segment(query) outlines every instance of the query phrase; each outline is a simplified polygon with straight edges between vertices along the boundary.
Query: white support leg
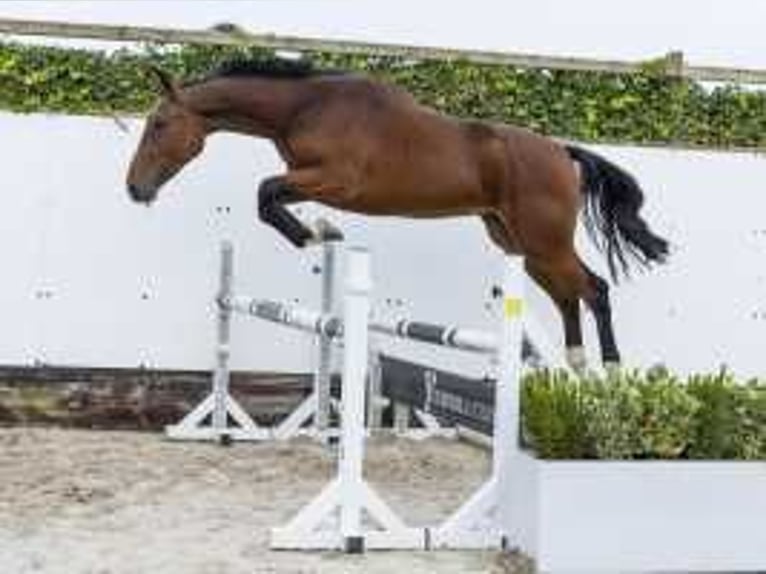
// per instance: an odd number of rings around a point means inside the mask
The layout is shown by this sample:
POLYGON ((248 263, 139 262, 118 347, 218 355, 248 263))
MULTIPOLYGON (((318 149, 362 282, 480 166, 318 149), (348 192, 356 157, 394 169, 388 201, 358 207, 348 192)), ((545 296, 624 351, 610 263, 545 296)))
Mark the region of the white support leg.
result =
MULTIPOLYGON (((296 408, 273 429, 273 438, 277 440, 288 440, 297 436, 301 433, 301 429, 313 419, 314 419, 317 413, 317 392, 314 391, 302 401, 300 405, 296 408)), ((318 428, 314 430, 318 431, 318 428)))
POLYGON ((424 530, 406 526, 364 480, 362 467, 364 454, 365 426, 365 403, 371 280, 369 254, 362 250, 349 250, 344 315, 344 354, 341 415, 342 430, 337 478, 331 483, 285 527, 273 530, 271 544, 272 548, 289 549, 334 549, 361 553, 366 548, 424 548, 424 530), (378 529, 366 529, 364 523, 366 516, 378 529))
POLYGON ((215 398, 212 392, 192 411, 181 422, 166 427, 166 436, 171 439, 178 440, 221 441, 261 441, 273 439, 272 432, 266 428, 258 426, 237 402, 230 396, 225 397, 225 407, 228 417, 236 424, 232 425, 228 424, 224 427, 217 427, 212 424, 205 424, 206 418, 211 420, 215 407, 215 398))
POLYGON ((424 440, 435 437, 448 438, 457 438, 458 434, 455 426, 443 426, 436 416, 424 410, 413 408, 411 410, 414 417, 421 425, 417 427, 411 426, 405 430, 397 433, 406 438, 413 440, 424 440))
POLYGON ((454 515, 433 531, 432 538, 434 547, 449 548, 506 548, 511 542, 513 515, 512 492, 515 487, 513 479, 513 467, 520 454, 519 445, 519 406, 520 402, 521 348, 523 332, 522 305, 523 278, 521 261, 515 257, 504 266, 501 312, 501 322, 497 358, 497 377, 495 400, 492 476, 454 515))
POLYGON ((478 488, 467 501, 443 523, 431 531, 431 542, 434 549, 501 549, 503 544, 503 533, 500 527, 498 517, 498 495, 497 480, 494 474, 478 488))
MULTIPOLYGON (((338 511, 344 503, 344 494, 340 479, 336 478, 323 489, 319 495, 302 509, 285 527, 272 529, 270 548, 277 550, 336 550, 349 551, 348 541, 337 525, 338 511)), ((425 549, 425 530, 408 527, 403 523, 373 489, 363 481, 360 493, 364 501, 365 509, 374 519, 379 529, 364 531, 364 549, 375 550, 402 550, 425 549)))

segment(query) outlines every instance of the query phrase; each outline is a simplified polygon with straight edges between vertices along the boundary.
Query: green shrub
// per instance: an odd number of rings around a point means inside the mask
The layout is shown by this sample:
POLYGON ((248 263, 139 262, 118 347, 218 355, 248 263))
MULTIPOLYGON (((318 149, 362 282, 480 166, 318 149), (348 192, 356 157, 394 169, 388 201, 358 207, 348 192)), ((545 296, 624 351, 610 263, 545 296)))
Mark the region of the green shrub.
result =
POLYGON ((701 404, 696 421, 693 439, 688 454, 690 458, 701 459, 708 458, 723 459, 737 457, 737 435, 740 419, 737 406, 738 398, 735 392, 735 383, 732 376, 724 371, 716 375, 698 375, 691 377, 688 383, 688 390, 701 404))
POLYGON ((593 455, 588 450, 586 431, 585 412, 580 395, 580 390, 563 371, 545 371, 530 375, 523 386, 521 398, 522 410, 527 415, 523 418, 522 435, 523 441, 544 458, 586 458, 593 455))
POLYGON ((527 375, 522 386, 522 425, 524 445, 535 451, 540 458, 553 459, 721 459, 766 460, 766 385, 757 381, 739 385, 730 374, 723 371, 713 375, 695 375, 683 381, 663 368, 645 373, 635 371, 615 373, 603 379, 592 375, 578 380, 562 372, 544 371, 527 375))
POLYGON ((688 450, 694 434, 697 413, 700 407, 699 401, 692 396, 676 377, 667 371, 651 373, 643 380, 638 380, 636 385, 640 395, 641 409, 640 428, 638 432, 640 447, 640 451, 636 453, 636 458, 657 458, 661 459, 678 458, 684 455, 688 450))
POLYGON ((586 436, 597 459, 617 459, 632 458, 640 448, 641 402, 641 395, 631 376, 627 375, 613 376, 603 379, 591 377, 581 383, 586 416, 586 436))
POLYGON ((740 423, 737 428, 734 457, 742 459, 751 460, 766 460, 766 389, 754 381, 745 386, 735 389, 737 410, 740 419, 740 423))

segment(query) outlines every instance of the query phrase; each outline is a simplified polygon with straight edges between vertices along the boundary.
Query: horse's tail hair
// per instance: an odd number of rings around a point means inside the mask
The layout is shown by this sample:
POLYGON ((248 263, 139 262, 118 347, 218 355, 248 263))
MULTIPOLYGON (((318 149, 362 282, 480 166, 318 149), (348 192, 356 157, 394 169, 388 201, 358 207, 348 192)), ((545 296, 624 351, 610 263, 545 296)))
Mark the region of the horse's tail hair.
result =
POLYGON ((670 251, 668 241, 654 233, 639 215, 644 199, 644 194, 634 177, 619 167, 597 154, 573 145, 567 145, 566 149, 572 158, 581 166, 582 188, 585 198, 585 226, 598 248, 605 253, 612 277, 617 280, 618 268, 627 277, 629 269, 629 258, 646 268, 652 263, 664 263, 670 251))

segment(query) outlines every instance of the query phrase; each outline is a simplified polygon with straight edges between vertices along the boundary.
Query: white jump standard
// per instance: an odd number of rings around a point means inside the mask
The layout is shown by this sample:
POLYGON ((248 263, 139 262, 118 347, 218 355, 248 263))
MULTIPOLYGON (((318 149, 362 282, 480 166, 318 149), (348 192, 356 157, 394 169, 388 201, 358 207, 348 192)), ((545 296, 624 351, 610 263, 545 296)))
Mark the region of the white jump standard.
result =
MULTIPOLYGON (((314 419, 315 429, 321 433, 326 432, 329 409, 330 365, 331 341, 341 335, 341 322, 338 318, 314 310, 270 300, 234 295, 233 290, 233 246, 228 242, 223 242, 221 249, 220 289, 217 298, 217 337, 216 360, 211 393, 179 423, 165 428, 168 438, 183 440, 214 440, 227 441, 287 439, 297 435, 308 421, 314 419), (259 426, 229 393, 229 346, 233 313, 250 316, 317 335, 319 340, 319 367, 315 375, 313 392, 287 417, 274 428, 259 426)), ((324 247, 323 308, 331 308, 334 270, 334 242, 325 242, 324 247)))
MULTIPOLYGON (((255 440, 288 439, 300 433, 309 433, 321 438, 330 437, 329 418, 332 402, 330 395, 334 342, 342 336, 342 322, 337 317, 335 287, 339 240, 343 234, 330 223, 321 219, 317 222, 318 236, 323 237, 321 311, 275 301, 236 295, 234 291, 234 249, 229 242, 222 242, 219 291, 216 298, 217 310, 217 339, 215 365, 210 394, 179 423, 166 428, 167 437, 180 440, 255 440), (287 417, 275 427, 260 427, 229 393, 229 344, 234 313, 251 316, 317 336, 318 360, 314 374, 313 392, 287 417)), ((485 354, 494 354, 497 346, 495 333, 403 319, 373 319, 368 324, 372 332, 485 354)), ((535 362, 556 366, 564 366, 537 328, 534 338, 527 337, 524 341, 527 354, 535 362)), ((416 409, 415 414, 425 426, 425 433, 445 433, 435 418, 416 409)), ((374 428, 380 413, 379 405, 371 400, 369 422, 374 428)), ((399 419, 409 418, 409 410, 396 402, 393 409, 399 419)), ((525 329, 536 327, 527 318, 525 329)), ((408 426, 403 423, 396 428, 408 426)))
POLYGON ((284 527, 272 530, 271 547, 277 549, 338 549, 356 553, 368 548, 393 549, 423 548, 423 533, 421 529, 407 527, 363 478, 365 427, 365 404, 371 280, 369 254, 362 250, 349 250, 344 300, 344 350, 342 380, 341 437, 337 476, 314 500, 305 507, 284 527), (362 521, 365 510, 367 515, 380 528, 365 532, 362 521), (335 522, 328 526, 328 521, 335 522))
POLYGON ((222 246, 219 292, 216 298, 217 304, 217 333, 216 364, 213 374, 212 390, 206 398, 177 424, 166 427, 166 434, 170 439, 189 440, 218 440, 225 442, 232 440, 265 440, 271 436, 269 430, 258 426, 241 406, 229 394, 229 374, 230 341, 232 308, 224 303, 231 295, 233 276, 233 249, 230 243, 224 242, 222 246), (229 416, 235 422, 234 426, 229 426, 229 416), (210 424, 205 424, 206 419, 210 419, 210 424))
POLYGON ((366 252, 354 251, 350 256, 345 309, 343 322, 344 352, 341 452, 337 477, 285 527, 273 530, 271 546, 276 549, 334 549, 350 551, 369 549, 500 548, 509 546, 516 532, 514 511, 519 492, 510 469, 518 455, 519 400, 523 325, 522 308, 523 270, 519 259, 505 259, 500 305, 501 326, 497 338, 489 334, 416 322, 388 324, 369 323, 369 262, 366 252), (450 346, 484 353, 493 352, 497 359, 496 409, 494 415, 493 460, 491 477, 465 504, 443 523, 434 527, 411 528, 397 517, 363 479, 362 472, 364 437, 364 402, 366 371, 368 364, 368 336, 371 331, 446 346, 450 346), (363 509, 380 528, 363 530, 360 522, 363 509))

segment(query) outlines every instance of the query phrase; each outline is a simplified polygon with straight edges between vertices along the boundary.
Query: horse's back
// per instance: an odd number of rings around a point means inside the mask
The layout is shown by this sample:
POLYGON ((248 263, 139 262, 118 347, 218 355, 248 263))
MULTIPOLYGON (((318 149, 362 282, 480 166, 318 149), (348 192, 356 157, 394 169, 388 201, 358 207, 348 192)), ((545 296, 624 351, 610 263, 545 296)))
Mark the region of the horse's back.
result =
POLYGON ((568 166, 557 143, 521 128, 481 121, 457 119, 420 104, 407 92, 396 86, 361 76, 334 76, 316 79, 318 101, 290 144, 299 164, 321 165, 332 187, 347 191, 332 198, 337 207, 369 213, 404 214, 427 217, 482 213, 525 189, 533 193, 542 185, 548 189, 568 166), (551 175, 550 167, 557 164, 558 175, 551 175))
POLYGON ((341 185, 353 189, 360 208, 369 212, 395 212, 411 202, 409 213, 452 214, 465 203, 476 204, 482 199, 476 196, 480 177, 461 122, 418 103, 410 94, 398 87, 371 79, 351 76, 347 78, 329 78, 320 84, 324 94, 322 103, 314 112, 311 125, 304 125, 302 133, 295 134, 292 149, 310 150, 315 163, 322 163, 333 176, 341 180, 341 185))

